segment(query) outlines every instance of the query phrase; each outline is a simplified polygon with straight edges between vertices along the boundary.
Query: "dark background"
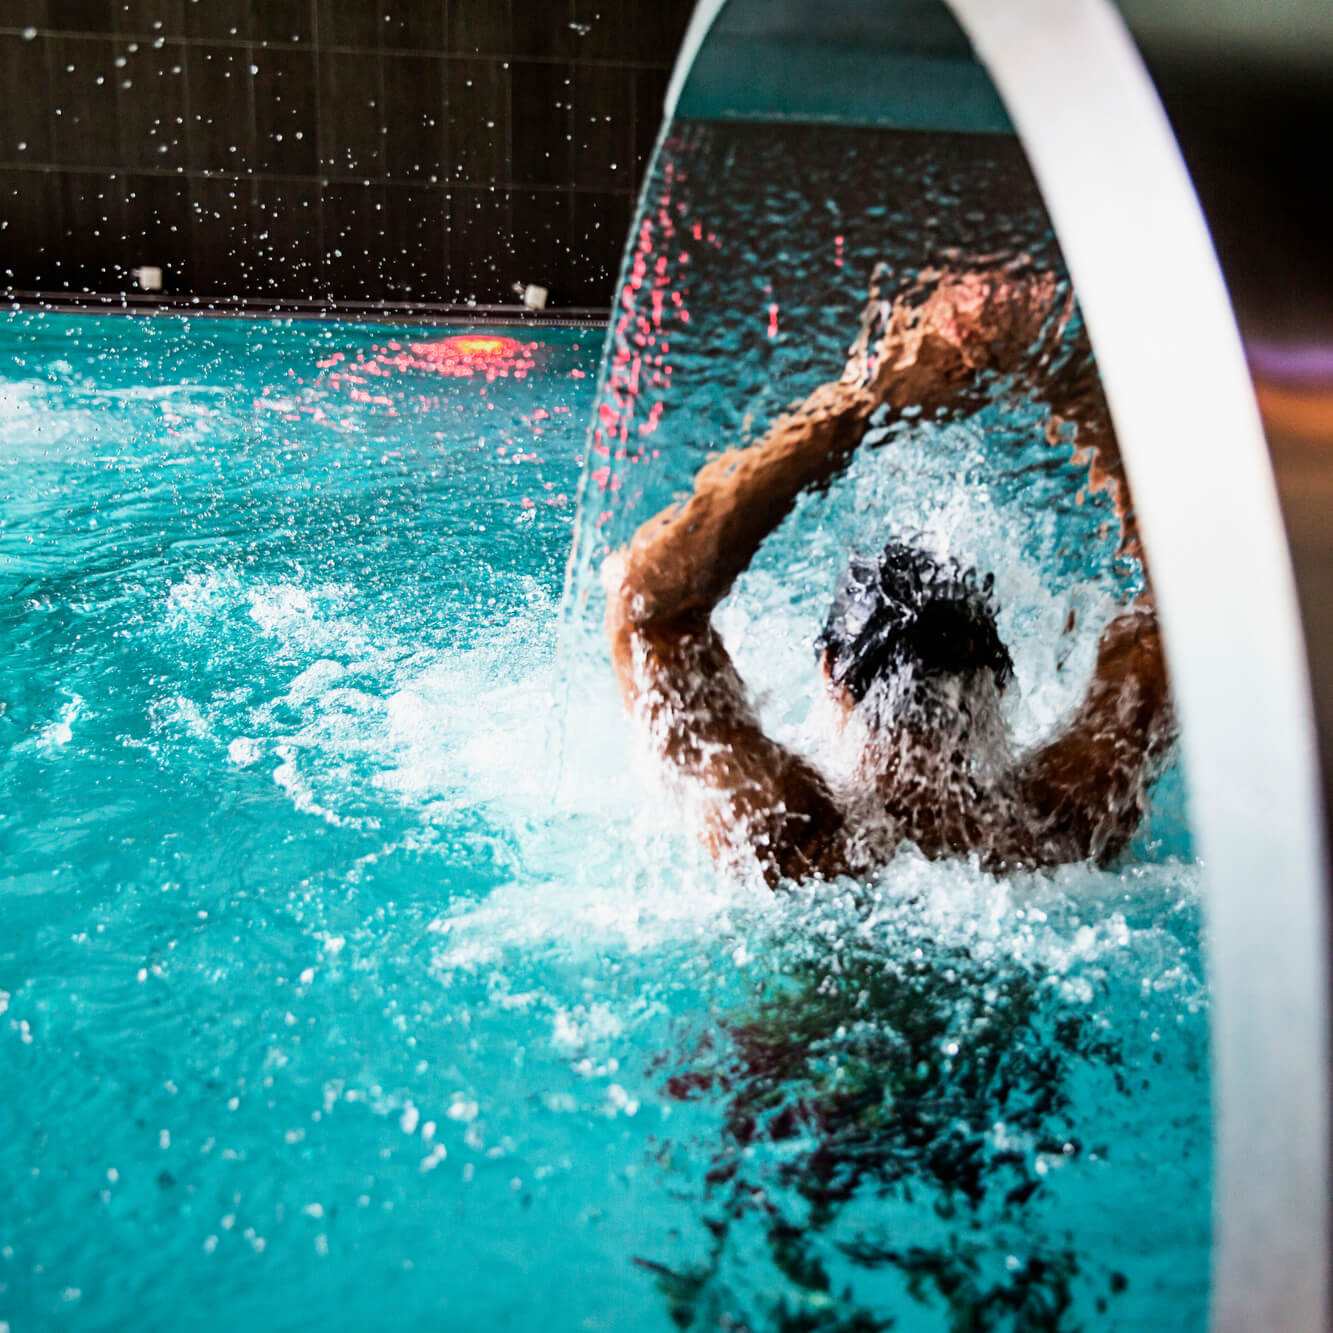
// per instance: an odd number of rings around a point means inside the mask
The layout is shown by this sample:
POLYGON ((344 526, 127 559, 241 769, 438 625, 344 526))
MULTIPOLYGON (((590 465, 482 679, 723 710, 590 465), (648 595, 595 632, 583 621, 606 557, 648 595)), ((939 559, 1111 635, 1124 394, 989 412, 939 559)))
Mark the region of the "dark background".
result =
POLYGON ((552 305, 608 307, 638 185, 659 126, 666 84, 693 0, 0 0, 0 290, 119 292, 140 263, 163 267, 167 293, 328 300, 512 303, 515 280, 550 285, 552 305))
MULTIPOLYGON (((1328 42, 1311 42, 1309 59, 1279 58, 1259 46, 1216 53, 1189 48, 1184 43, 1147 40, 1139 38, 1200 199, 1247 348, 1281 502, 1303 620, 1320 741, 1328 838, 1333 846, 1333 264, 1325 181, 1333 137, 1333 63, 1328 42)), ((1176 320, 1184 338, 1191 336, 1189 311, 1162 311, 1160 316, 1176 320)), ((1325 36, 1333 21, 1325 15, 1325 36)))
MULTIPOLYGON (((0 0, 0 291, 119 292, 138 264, 162 266, 168 293, 323 301, 512 302, 514 281, 549 284, 553 305, 607 307, 640 178, 657 131, 666 82, 694 0, 0 0)), ((1327 259, 1322 193, 1310 187, 1328 158, 1333 102, 1328 66, 1294 70, 1292 54, 1264 59, 1265 32, 1257 30, 1232 49, 1206 47, 1211 27, 1197 14, 1163 39, 1137 10, 1162 18, 1156 1, 1126 5, 1185 149, 1247 334, 1323 334, 1333 323, 1333 266, 1327 259)))

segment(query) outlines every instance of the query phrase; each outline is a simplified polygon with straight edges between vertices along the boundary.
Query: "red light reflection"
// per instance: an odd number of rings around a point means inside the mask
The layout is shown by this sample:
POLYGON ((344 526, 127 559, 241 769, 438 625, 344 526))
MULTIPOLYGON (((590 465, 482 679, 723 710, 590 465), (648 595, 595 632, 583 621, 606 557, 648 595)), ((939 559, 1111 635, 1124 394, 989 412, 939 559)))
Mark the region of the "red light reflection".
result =
MULTIPOLYGON (((316 362, 323 384, 355 402, 385 409, 388 416, 397 416, 401 406, 408 405, 421 410, 440 410, 439 389, 427 387, 431 377, 478 380, 477 393, 485 397, 488 385, 504 379, 524 380, 545 362, 543 343, 488 333, 467 333, 406 345, 396 340, 350 352, 335 351, 316 362)), ((317 420, 326 420, 325 405, 315 402, 282 405, 285 419, 296 420, 305 414, 317 420)), ((339 418, 339 424, 351 427, 355 421, 339 418)), ((451 404, 464 411, 462 399, 451 404)), ((574 369, 570 377, 581 377, 582 372, 574 369)), ((495 404, 487 401, 486 409, 493 412, 495 404)))
POLYGON ((412 343, 405 353, 389 359, 389 363, 399 370, 423 370, 452 377, 465 378, 480 375, 489 380, 508 377, 524 378, 533 365, 533 346, 507 336, 483 334, 459 334, 430 343, 412 343))
MULTIPOLYGON (((501 336, 460 335, 443 340, 440 346, 450 349, 457 354, 466 357, 483 358, 512 355, 518 348, 517 340, 501 336)), ((423 347, 430 345, 417 345, 423 347)))

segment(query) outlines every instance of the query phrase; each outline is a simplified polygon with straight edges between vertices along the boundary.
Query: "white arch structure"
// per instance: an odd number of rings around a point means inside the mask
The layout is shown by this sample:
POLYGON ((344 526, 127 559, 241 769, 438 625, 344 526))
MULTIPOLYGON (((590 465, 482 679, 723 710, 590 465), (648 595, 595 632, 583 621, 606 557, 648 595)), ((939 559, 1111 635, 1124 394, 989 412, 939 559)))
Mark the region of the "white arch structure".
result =
MULTIPOLYGON (((1025 149, 1068 264, 1094 346, 1148 548, 1181 722, 1193 826, 1206 876, 1215 1119, 1212 1326, 1216 1333, 1324 1333, 1330 1326, 1328 1280, 1329 1051, 1323 819, 1310 685, 1292 573, 1267 449, 1235 322, 1208 233, 1170 127, 1129 33, 1110 0, 866 0, 866 50, 899 77, 928 74, 932 51, 875 44, 885 16, 946 4, 990 79, 1025 149)), ((768 74, 770 87, 790 80, 804 23, 812 51, 820 46, 826 6, 766 0, 729 33, 732 55, 769 20, 785 25, 782 69, 768 74)), ((665 113, 672 118, 727 0, 700 0, 669 87, 665 113)), ((713 60, 709 95, 733 95, 751 118, 756 63, 713 60)), ((987 92, 967 82, 982 71, 954 55, 937 66, 948 96, 981 105, 987 92)), ((855 62, 844 5, 840 48, 819 52, 824 83, 841 58, 855 62)), ((814 118, 838 120, 826 88, 814 118)), ((863 124, 865 86, 848 93, 863 124)))

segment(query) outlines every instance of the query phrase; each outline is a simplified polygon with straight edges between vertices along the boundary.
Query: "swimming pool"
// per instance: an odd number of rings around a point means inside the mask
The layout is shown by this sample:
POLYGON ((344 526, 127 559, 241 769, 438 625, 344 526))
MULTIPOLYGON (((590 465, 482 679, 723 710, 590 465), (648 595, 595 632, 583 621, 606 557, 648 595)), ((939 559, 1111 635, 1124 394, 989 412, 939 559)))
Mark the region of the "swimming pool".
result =
MULTIPOLYGON (((994 879, 964 862, 931 864, 907 852, 861 894, 827 888, 774 897, 706 865, 629 761, 618 701, 595 674, 571 682, 556 648, 561 590, 601 345, 601 331, 392 328, 293 322, 92 318, 10 313, 0 326, 0 578, 0 782, 0 1173, 0 1327, 326 1327, 625 1329, 1202 1328, 1207 1294, 1209 1157, 1207 1017, 1197 873, 1180 841, 1151 827, 1125 867, 994 879)), ((763 569, 726 612, 736 636, 778 596, 763 569)), ((795 630, 769 668, 751 639, 752 668, 776 687, 795 666, 795 630)), ((883 483, 870 471, 821 503, 853 511, 883 483)))

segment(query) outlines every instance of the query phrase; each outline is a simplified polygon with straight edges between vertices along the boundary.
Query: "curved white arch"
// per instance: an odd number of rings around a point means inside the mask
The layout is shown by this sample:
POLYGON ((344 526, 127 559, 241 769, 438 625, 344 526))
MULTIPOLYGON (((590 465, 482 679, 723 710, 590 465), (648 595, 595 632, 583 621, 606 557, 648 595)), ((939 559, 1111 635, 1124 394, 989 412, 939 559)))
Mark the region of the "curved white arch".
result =
POLYGON ((1108 0, 947 0, 998 87, 1033 167, 1071 272, 1096 353, 1149 552, 1181 722, 1194 825, 1206 870, 1216 1135, 1213 1327, 1221 1333, 1317 1333, 1328 1328, 1327 1241, 1328 1099, 1323 825, 1309 681, 1294 585, 1267 449, 1237 330, 1208 234, 1169 126, 1133 42, 1108 0))
MULTIPOLYGON (((1153 86, 1111 0, 942 0, 962 26, 1000 94, 1028 155, 1070 269, 1099 363, 1147 544, 1181 719, 1194 828, 1207 875, 1215 1127, 1213 1328, 1222 1333, 1322 1333, 1329 1326, 1328 1255, 1329 1109, 1325 850, 1310 687, 1293 579, 1264 436, 1227 294, 1189 178, 1153 86)), ((700 0, 666 97, 666 115, 675 114, 694 62, 727 0, 700 0)))

